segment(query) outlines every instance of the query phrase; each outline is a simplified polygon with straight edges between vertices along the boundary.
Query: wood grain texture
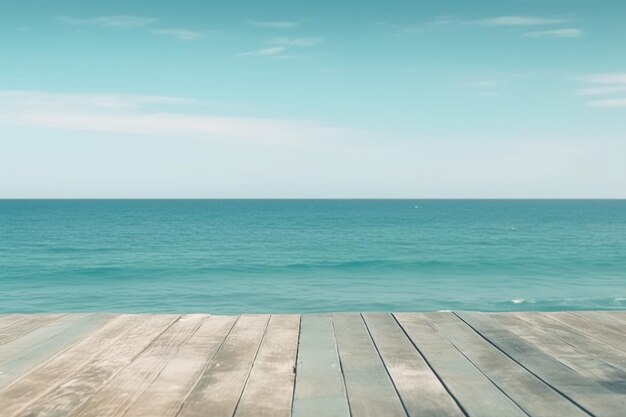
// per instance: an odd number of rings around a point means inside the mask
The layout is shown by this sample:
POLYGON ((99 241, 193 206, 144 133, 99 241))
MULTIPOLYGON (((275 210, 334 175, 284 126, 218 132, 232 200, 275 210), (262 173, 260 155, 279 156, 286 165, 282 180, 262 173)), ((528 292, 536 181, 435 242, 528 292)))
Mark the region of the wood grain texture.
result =
POLYGON ((59 333, 68 327, 86 317, 84 313, 83 314, 69 315, 55 317, 44 317, 38 321, 35 317, 24 326, 30 330, 0 345, 0 363, 2 363, 20 354, 20 355, 39 344, 45 341, 59 333))
POLYGON ((20 341, 28 337, 26 336, 9 343, 5 347, 16 342, 17 346, 10 346, 18 351, 14 355, 0 364, 0 389, 5 387, 23 375, 46 361, 64 349, 70 346, 106 322, 110 317, 102 314, 73 315, 69 321, 70 316, 66 316, 42 328, 38 334, 37 341, 31 345, 31 343, 20 345, 20 341), (54 327, 54 331, 46 332, 42 330, 51 330, 46 327, 54 327))
POLYGON ((447 387, 469 416, 496 417, 527 417, 527 414, 523 411, 462 354, 449 340, 439 333, 423 314, 402 313, 395 315, 399 323, 447 387))
POLYGON ((365 321, 385 365, 401 398, 408 415, 412 417, 460 417, 464 416, 461 410, 408 338, 391 314, 384 313, 376 314, 363 314, 365 321))
POLYGON ((612 346, 598 341, 587 335, 571 329, 571 328, 558 321, 551 318, 549 314, 531 313, 520 313, 514 315, 532 325, 535 331, 539 334, 549 334, 570 345, 577 349, 580 355, 586 356, 600 360, 622 371, 626 371, 626 352, 615 348, 612 346))
POLYGON ((300 315, 275 315, 270 318, 269 324, 235 414, 236 417, 289 417, 291 413, 293 393, 295 378, 295 369, 300 327, 300 315))
POLYGON ((66 374, 70 374, 76 371, 86 364, 90 359, 107 348, 126 333, 132 327, 145 319, 146 315, 120 315, 111 320, 96 331, 72 347, 66 350, 34 370, 27 373, 18 380, 0 392, 0 403, 2 407, 2 415, 6 417, 12 416, 36 401, 45 394, 58 386, 62 380, 60 376, 66 374))
POLYGON ((626 372, 590 355, 572 345, 561 340, 554 334, 548 331, 538 327, 527 321, 532 319, 536 314, 526 315, 527 320, 523 320, 518 314, 498 314, 489 316, 518 336, 582 375, 591 379, 613 383, 616 381, 623 381, 623 386, 626 390, 626 372))
POLYGON ((302 315, 301 326, 293 407, 293 417, 317 417, 321 416, 334 417, 349 417, 350 414, 343 377, 339 360, 331 317, 327 314, 302 315))
POLYGON ((93 358, 76 372, 61 373, 57 376, 61 382, 57 387, 43 396, 35 403, 30 405, 17 415, 21 416, 36 417, 50 416, 55 417, 66 417, 72 415, 82 404, 86 402, 115 375, 122 370, 156 338, 168 328, 180 316, 176 315, 160 315, 149 317, 102 352, 93 358))
POLYGON ((243 315, 239 319, 221 347, 215 355, 204 373, 185 402, 179 414, 180 417, 193 417, 232 416, 234 413, 256 356, 269 320, 269 315, 243 315))
POLYGON ((45 315, 0 315, 0 334, 5 342, 0 344, 0 417, 353 417, 369 416, 446 417, 624 417, 626 408, 626 348, 622 343, 626 329, 626 312, 489 313, 458 313, 342 314, 209 316, 203 314, 139 315, 79 314, 45 315))
POLYGON ((540 349, 525 341, 510 331, 500 325, 493 319, 483 313, 457 313, 461 318, 492 343, 525 368, 578 404, 593 415, 611 417, 623 417, 623 411, 626 407, 626 397, 603 386, 593 379, 585 377, 557 360, 540 349))
POLYGON ((103 386, 80 407, 72 416, 81 417, 113 417, 122 416, 128 408, 150 384, 160 372, 168 361, 198 328, 206 318, 206 315, 183 315, 156 338, 120 372, 103 386))
POLYGON ((437 329, 444 336, 512 400, 530 416, 535 417, 584 417, 589 415, 573 403, 515 362, 483 338, 470 327, 456 316, 448 313, 433 313, 428 315, 428 319, 437 329))
POLYGON ((173 417, 178 413, 188 395, 231 330, 237 319, 235 316, 210 316, 176 353, 153 382, 139 397, 124 415, 126 417, 146 417, 150 416, 173 417))
POLYGON ((558 313, 551 313, 551 317, 558 321, 594 338, 595 339, 608 344, 616 348, 626 352, 626 333, 623 328, 620 328, 584 318, 573 313, 565 312, 560 312, 558 313))
POLYGON ((360 314, 333 314, 333 321, 339 356, 344 376, 350 409, 352 417, 371 417, 384 415, 388 417, 402 417, 406 415, 403 405, 378 353, 363 319, 360 314))
POLYGON ((0 345, 7 343, 20 337, 61 317, 61 314, 47 314, 45 315, 18 315, 4 316, 0 324, 0 345))

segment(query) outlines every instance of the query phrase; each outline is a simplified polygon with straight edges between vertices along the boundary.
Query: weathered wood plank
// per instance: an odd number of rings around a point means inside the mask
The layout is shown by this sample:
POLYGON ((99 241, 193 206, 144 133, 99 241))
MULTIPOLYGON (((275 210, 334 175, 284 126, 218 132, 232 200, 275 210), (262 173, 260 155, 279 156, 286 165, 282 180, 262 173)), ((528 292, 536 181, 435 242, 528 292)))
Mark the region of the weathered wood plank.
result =
POLYGON ((614 331, 621 333, 626 332, 626 319, 622 319, 619 315, 606 311, 596 311, 578 312, 571 312, 575 315, 583 318, 601 326, 608 326, 614 331))
MULTIPOLYGON (((622 381, 623 388, 626 390, 626 372, 619 369, 580 350, 558 338, 554 334, 544 330, 523 319, 515 313, 508 313, 504 314, 494 314, 489 316, 494 320, 529 343, 561 362, 582 375, 595 380, 602 381, 612 384, 613 389, 619 388, 615 381, 622 381)), ((524 316, 531 320, 537 313, 531 313, 524 316)))
POLYGON ((596 416, 615 417, 623 417, 623 411, 626 406, 626 396, 618 395, 599 384, 594 380, 583 376, 536 347, 530 344, 508 330, 502 327, 493 319, 482 313, 457 313, 461 318, 478 332, 510 357, 548 384, 574 401, 586 410, 596 416))
POLYGON ((424 314, 401 313, 395 315, 398 321, 405 331, 436 373, 469 416, 494 417, 527 417, 527 414, 523 411, 477 368, 446 338, 429 322, 424 314))
POLYGON ((291 412, 295 374, 295 365, 298 345, 300 322, 300 315, 275 315, 270 318, 269 324, 235 414, 236 417, 289 417, 291 412))
POLYGON ((211 360, 228 335, 237 320, 237 316, 210 316, 179 350, 153 382, 132 405, 123 417, 175 417, 190 392, 197 382, 211 360))
POLYGON ((603 361, 626 372, 626 352, 617 349, 610 345, 603 343, 564 324, 554 319, 549 315, 537 313, 521 313, 516 316, 541 330, 543 334, 548 333, 569 344, 574 347, 583 354, 603 361))
POLYGON ((0 323, 0 345, 1 345, 16 339, 29 332, 45 325, 63 316, 62 314, 51 314, 25 315, 15 315, 3 316, 3 320, 0 323))
MULTIPOLYGON (((9 327, 19 322, 23 319, 24 315, 12 314, 0 314, 0 335, 2 335, 5 328, 9 327)), ((0 342, 1 344, 1 340, 0 338, 0 342)))
POLYGON ((178 350, 199 327, 207 316, 199 315, 183 315, 179 319, 160 335, 147 347, 125 368, 103 386, 92 396, 80 408, 73 416, 80 417, 120 417, 151 383, 166 364, 178 350))
POLYGON ((349 417, 350 413, 341 368, 339 361, 331 318, 329 314, 302 315, 299 347, 297 361, 297 368, 293 406, 293 417, 349 417))
POLYGON ((31 345, 32 339, 23 344, 29 347, 23 350, 19 342, 27 336, 12 342, 4 346, 8 347, 14 343, 16 344, 15 349, 18 353, 0 364, 0 390, 23 375, 28 371, 36 367, 87 335, 106 322, 111 317, 100 314, 91 314, 89 315, 79 315, 71 316, 72 320, 61 318, 53 332, 46 332, 45 337, 40 332, 39 343, 31 345))
POLYGON ((588 414, 573 403, 515 362, 483 338, 464 322, 454 315, 443 313, 432 313, 427 316, 429 321, 449 340, 478 368, 511 399, 531 417, 588 417, 588 414))
POLYGON ((70 374, 76 371, 94 356, 105 349, 122 336, 135 325, 145 319, 146 315, 121 315, 112 319, 95 332, 89 335, 72 347, 66 350, 34 370, 26 374, 18 380, 0 392, 0 402, 3 416, 8 417, 12 416, 36 401, 42 396, 57 386, 62 381, 61 377, 65 374, 70 374))
POLYGON ((212 360, 204 373, 185 402, 178 416, 183 417, 228 416, 233 415, 256 356, 268 323, 269 315, 243 315, 238 321, 212 360))
POLYGON ((70 323, 77 319, 74 315, 65 316, 58 314, 46 314, 44 315, 28 316, 21 319, 16 323, 6 328, 0 336, 0 363, 19 353, 55 334, 55 331, 61 331, 67 323, 70 323))
POLYGON ((361 314, 333 314, 333 322, 340 361, 343 372, 350 410, 353 417, 372 416, 402 417, 406 415, 403 405, 376 349, 361 314))
POLYGON ((92 359, 77 372, 69 373, 61 373, 58 377, 61 382, 57 387, 50 391, 17 415, 27 417, 63 417, 71 415, 101 387, 115 375, 123 369, 155 339, 169 327, 180 316, 176 315, 156 315, 148 318, 92 359))
POLYGON ((368 329, 397 390, 409 417, 464 417, 463 413, 406 335, 391 314, 387 313, 363 314, 368 329))
POLYGON ((604 343, 610 344, 614 347, 623 351, 626 351, 626 332, 616 330, 612 327, 601 323, 594 322, 582 317, 569 312, 558 312, 554 313, 549 313, 550 317, 598 340, 604 343))

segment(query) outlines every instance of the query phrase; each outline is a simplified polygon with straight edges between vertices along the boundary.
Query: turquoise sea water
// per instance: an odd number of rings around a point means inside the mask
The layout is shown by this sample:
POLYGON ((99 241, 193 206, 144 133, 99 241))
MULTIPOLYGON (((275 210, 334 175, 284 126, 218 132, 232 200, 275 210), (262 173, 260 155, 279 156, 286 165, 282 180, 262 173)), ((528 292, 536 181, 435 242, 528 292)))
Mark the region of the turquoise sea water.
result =
POLYGON ((6 200, 0 202, 0 312, 96 311, 241 313, 252 312, 382 311, 463 309, 472 310, 626 309, 626 201, 432 200, 6 200))

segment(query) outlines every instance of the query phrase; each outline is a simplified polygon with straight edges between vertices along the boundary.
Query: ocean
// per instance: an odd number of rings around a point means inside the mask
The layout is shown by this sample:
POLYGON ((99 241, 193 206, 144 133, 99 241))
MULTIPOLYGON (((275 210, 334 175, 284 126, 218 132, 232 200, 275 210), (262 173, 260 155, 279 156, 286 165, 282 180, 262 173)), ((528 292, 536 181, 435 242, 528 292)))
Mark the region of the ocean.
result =
POLYGON ((414 311, 469 310, 492 311, 626 309, 626 200, 405 200, 0 200, 0 313, 93 311, 120 312, 201 312, 218 314, 347 311, 414 311))

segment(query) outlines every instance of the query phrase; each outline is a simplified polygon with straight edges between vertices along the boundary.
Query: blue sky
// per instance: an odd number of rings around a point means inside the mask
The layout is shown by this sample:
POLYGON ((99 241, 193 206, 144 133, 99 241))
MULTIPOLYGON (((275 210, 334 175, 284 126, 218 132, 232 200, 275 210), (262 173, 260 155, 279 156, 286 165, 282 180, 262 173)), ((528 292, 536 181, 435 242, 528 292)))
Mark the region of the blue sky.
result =
POLYGON ((561 0, 297 1, 69 1, 0 1, 0 197, 474 197, 626 197, 626 4, 622 1, 561 0))

